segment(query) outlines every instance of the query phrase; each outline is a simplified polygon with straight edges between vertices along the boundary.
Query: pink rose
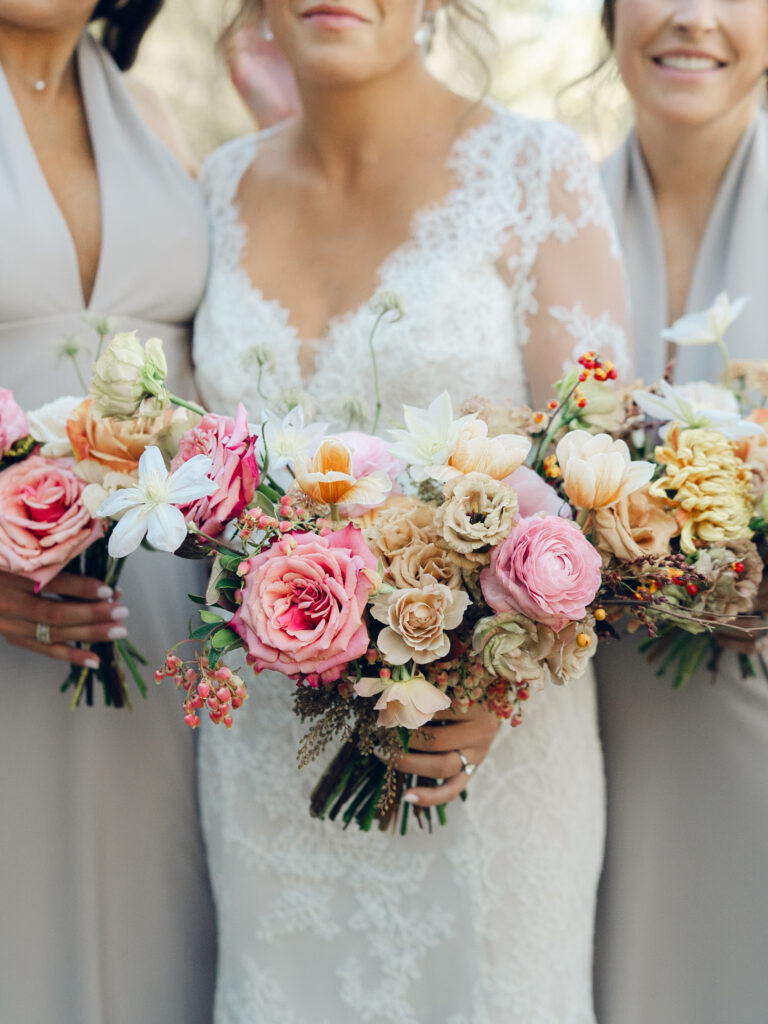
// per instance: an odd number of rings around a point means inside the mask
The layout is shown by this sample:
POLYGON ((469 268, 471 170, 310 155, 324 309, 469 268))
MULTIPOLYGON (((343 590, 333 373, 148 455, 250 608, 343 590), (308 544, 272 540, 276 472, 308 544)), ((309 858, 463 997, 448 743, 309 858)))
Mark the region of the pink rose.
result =
MULTIPOLYGON (((396 482, 397 478, 405 469, 405 463, 391 453, 389 443, 378 437, 357 431, 347 431, 336 435, 352 452, 352 475, 357 479, 366 477, 375 472, 384 472, 392 482, 391 494, 400 494, 401 490, 396 482)), ((370 505, 350 504, 342 505, 342 514, 349 518, 355 518, 370 510, 370 505)))
POLYGON ((550 627, 557 632, 571 621, 584 619, 587 605, 594 599, 601 582, 601 557, 573 522, 554 516, 521 518, 506 540, 491 552, 491 565, 481 573, 481 587, 487 603, 496 612, 516 611, 550 627))
POLYGON ((86 485, 73 471, 71 460, 54 459, 33 455, 0 473, 0 568, 35 581, 37 591, 47 583, 73 558, 82 552, 103 532, 104 526, 101 520, 92 519, 82 501, 82 493, 86 485))
POLYGON ((202 454, 210 457, 213 461, 210 477, 219 486, 213 494, 181 508, 186 520, 193 523, 209 536, 217 537, 228 521, 236 519, 252 500, 259 481, 259 474, 255 450, 256 436, 249 433, 245 407, 239 403, 235 419, 213 414, 206 414, 198 425, 184 434, 171 464, 172 471, 194 456, 202 454))
POLYGON ((502 481, 515 490, 518 497, 519 511, 522 516, 532 516, 540 513, 559 516, 563 518, 572 518, 572 511, 567 501, 560 497, 555 489, 544 481, 535 471, 526 466, 521 466, 502 481))
POLYGON ((259 670, 274 669, 290 676, 319 674, 326 683, 338 679, 344 666, 365 653, 369 645, 369 635, 362 619, 371 587, 370 574, 376 572, 377 560, 365 545, 359 529, 351 525, 325 536, 308 533, 293 534, 243 563, 244 573, 242 601, 230 624, 244 641, 259 670))
POLYGON ((29 435, 30 429, 26 416, 15 400, 13 392, 8 389, 0 387, 0 453, 7 451, 19 440, 29 435))

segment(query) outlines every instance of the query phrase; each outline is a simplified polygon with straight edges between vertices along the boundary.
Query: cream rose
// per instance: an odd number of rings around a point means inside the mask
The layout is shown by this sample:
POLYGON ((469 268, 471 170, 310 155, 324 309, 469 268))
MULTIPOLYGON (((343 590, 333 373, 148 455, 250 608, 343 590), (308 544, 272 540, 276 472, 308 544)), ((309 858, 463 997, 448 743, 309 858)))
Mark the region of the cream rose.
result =
POLYGON ((430 577, 426 577, 422 587, 379 594, 371 601, 371 614, 377 621, 387 623, 377 638, 377 646, 384 657, 391 665, 402 665, 411 659, 418 664, 425 664, 446 656, 450 649, 450 640, 446 633, 460 624, 470 599, 466 592, 453 590, 430 577))
POLYGON ((491 675, 541 688, 550 678, 546 659, 554 644, 554 632, 546 625, 538 625, 525 615, 512 612, 505 612, 498 615, 485 617, 477 621, 472 638, 472 653, 480 658, 482 665, 491 675))
POLYGON ((597 547, 600 551, 624 561, 633 561, 642 557, 662 556, 669 553, 671 539, 679 534, 680 530, 677 520, 669 510, 664 500, 650 493, 650 484, 619 500, 615 505, 597 510, 591 517, 597 547))

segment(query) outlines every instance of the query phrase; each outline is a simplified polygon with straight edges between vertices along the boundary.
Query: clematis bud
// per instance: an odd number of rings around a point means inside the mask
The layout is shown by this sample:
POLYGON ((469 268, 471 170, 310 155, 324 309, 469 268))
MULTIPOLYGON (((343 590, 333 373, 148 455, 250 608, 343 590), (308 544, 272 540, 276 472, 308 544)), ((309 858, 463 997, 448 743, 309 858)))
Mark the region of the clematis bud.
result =
POLYGON ((135 332, 124 332, 115 335, 107 348, 94 365, 88 396, 94 400, 94 410, 99 417, 131 418, 138 413, 146 417, 158 416, 168 406, 168 397, 165 385, 167 366, 161 339, 151 337, 143 347, 135 332))

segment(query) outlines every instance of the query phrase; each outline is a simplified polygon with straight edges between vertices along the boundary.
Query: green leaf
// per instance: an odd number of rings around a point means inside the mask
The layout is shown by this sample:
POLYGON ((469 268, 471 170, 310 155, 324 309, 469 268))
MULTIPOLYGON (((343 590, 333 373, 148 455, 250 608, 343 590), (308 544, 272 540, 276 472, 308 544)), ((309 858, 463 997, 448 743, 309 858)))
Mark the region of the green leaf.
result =
POLYGON ((222 620, 221 616, 214 612, 207 610, 201 610, 199 613, 201 622, 211 624, 221 622, 222 620))
POLYGON ((221 567, 224 571, 237 573, 240 563, 244 560, 245 556, 241 557, 237 555, 227 554, 219 554, 219 562, 221 567))
MULTIPOLYGON (((251 508, 256 507, 260 509, 265 514, 273 518, 275 517, 275 503, 263 491, 261 487, 255 493, 250 505, 251 508)), ((270 487, 270 494, 274 494, 270 487)))
POLYGON ((147 698, 147 686, 141 675, 127 644, 119 640, 114 643, 117 650, 121 656, 140 693, 143 698, 147 698))
POLYGON ((196 604, 201 605, 207 605, 207 602, 204 596, 201 596, 189 594, 187 596, 189 600, 196 604))
POLYGON ((215 650, 222 651, 230 645, 235 643, 239 643, 239 636, 235 631, 226 627, 217 631, 211 638, 211 645, 215 650))
POLYGON ((199 640, 207 638, 211 632, 211 626, 206 624, 190 630, 189 635, 189 639, 194 640, 199 640))

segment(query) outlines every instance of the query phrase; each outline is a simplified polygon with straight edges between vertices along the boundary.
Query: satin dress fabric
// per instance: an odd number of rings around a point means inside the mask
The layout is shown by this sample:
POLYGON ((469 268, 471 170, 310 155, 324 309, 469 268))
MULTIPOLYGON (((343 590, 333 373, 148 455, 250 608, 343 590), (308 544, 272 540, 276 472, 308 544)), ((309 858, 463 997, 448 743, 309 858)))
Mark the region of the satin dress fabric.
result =
MULTIPOLYGON (((94 705, 69 711, 69 695, 58 692, 68 666, 0 641, 0 1022, 17 1024, 210 1024, 216 950, 214 920, 198 819, 193 736, 182 721, 181 702, 171 683, 157 688, 151 678, 167 647, 186 635, 186 592, 199 590, 199 566, 141 550, 131 557, 121 579, 131 638, 149 659, 147 701, 133 689, 134 712, 105 707, 98 687, 94 705)), ((73 241, 38 163, 1 67, 0 71, 0 385, 12 389, 23 408, 32 409, 63 394, 83 394, 70 360, 60 355, 63 342, 82 344, 80 363, 87 374, 96 340, 92 318, 108 316, 114 330, 138 330, 140 337, 162 336, 168 358, 170 382, 177 393, 193 395, 189 343, 190 323, 204 286, 208 260, 205 214, 196 188, 160 141, 147 131, 109 55, 89 36, 84 36, 75 55, 100 183, 103 245, 93 294, 86 309, 73 241)))

